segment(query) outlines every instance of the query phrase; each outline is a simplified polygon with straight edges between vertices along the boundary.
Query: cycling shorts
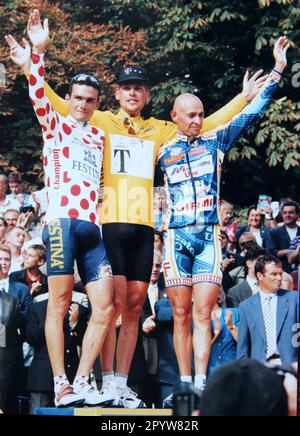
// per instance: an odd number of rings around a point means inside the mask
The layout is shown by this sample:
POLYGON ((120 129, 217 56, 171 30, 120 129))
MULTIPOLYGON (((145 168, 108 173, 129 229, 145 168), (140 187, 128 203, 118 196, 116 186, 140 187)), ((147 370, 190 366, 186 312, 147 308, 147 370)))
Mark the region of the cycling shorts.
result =
POLYGON ((108 223, 102 225, 102 234, 104 243, 107 250, 107 254, 112 267, 113 276, 118 275, 125 276, 127 280, 134 280, 148 282, 149 284, 152 270, 154 243, 154 232, 153 228, 144 225, 124 223, 108 223))
POLYGON ((221 244, 219 238, 219 225, 211 225, 199 226, 195 225, 186 227, 167 230, 164 240, 164 259, 163 268, 166 287, 183 286, 187 286, 191 287, 195 284, 205 282, 215 283, 221 286, 222 280, 222 253, 221 244))
POLYGON ((51 221, 43 230, 43 241, 46 247, 47 263, 47 272, 48 276, 63 275, 74 275, 74 262, 76 259, 79 274, 84 286, 89 283, 103 278, 112 276, 111 268, 101 236, 99 227, 95 224, 87 221, 64 218, 58 218, 51 221))

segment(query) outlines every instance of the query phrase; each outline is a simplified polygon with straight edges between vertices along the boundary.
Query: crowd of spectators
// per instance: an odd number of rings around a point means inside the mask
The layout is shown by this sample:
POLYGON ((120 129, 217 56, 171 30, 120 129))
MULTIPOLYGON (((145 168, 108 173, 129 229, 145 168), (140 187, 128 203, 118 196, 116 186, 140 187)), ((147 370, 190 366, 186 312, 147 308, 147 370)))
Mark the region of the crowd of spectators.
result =
MULTIPOLYGON (((47 204, 45 189, 29 193, 24 192, 21 175, 17 173, 10 173, 7 177, 0 173, 0 409, 7 413, 34 413, 34 407, 53 406, 53 381, 44 330, 48 293, 45 249, 42 240, 47 204)), ((297 202, 290 199, 282 199, 280 203, 279 211, 276 215, 271 208, 262 210, 257 206, 251 206, 248 211, 247 224, 234 217, 234 206, 226 201, 222 202, 219 209, 220 223, 220 238, 223 256, 223 281, 218 301, 213 310, 211 323, 212 346, 208 369, 208 378, 218 368, 231 361, 252 356, 239 356, 240 304, 257 294, 260 288, 256 266, 260 259, 270 257, 271 261, 281 261, 283 272, 280 289, 294 292, 298 290, 298 268, 300 260, 300 232, 299 209, 297 202)), ((163 235, 166 203, 163 187, 154 192, 154 213, 156 222, 153 269, 147 297, 140 323, 140 332, 129 381, 148 407, 163 407, 163 401, 172 391, 179 380, 179 372, 173 345, 173 309, 167 296, 162 272, 163 258, 163 235)), ((79 276, 75 274, 74 292, 69 312, 65 319, 65 361, 69 379, 74 377, 79 359, 80 346, 88 322, 89 312, 87 299, 83 292, 79 276)), ((96 361, 92 376, 98 386, 101 382, 100 362, 96 361)), ((281 362, 285 360, 281 355, 281 362)))

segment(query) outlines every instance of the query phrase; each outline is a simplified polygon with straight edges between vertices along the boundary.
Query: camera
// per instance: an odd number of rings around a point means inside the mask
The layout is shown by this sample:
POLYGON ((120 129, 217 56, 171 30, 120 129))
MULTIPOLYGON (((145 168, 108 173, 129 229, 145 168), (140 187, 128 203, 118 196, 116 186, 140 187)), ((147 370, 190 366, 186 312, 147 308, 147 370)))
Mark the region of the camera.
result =
POLYGON ((175 386, 173 394, 173 416, 191 416, 193 411, 196 409, 200 409, 201 392, 194 387, 192 383, 182 382, 175 386))

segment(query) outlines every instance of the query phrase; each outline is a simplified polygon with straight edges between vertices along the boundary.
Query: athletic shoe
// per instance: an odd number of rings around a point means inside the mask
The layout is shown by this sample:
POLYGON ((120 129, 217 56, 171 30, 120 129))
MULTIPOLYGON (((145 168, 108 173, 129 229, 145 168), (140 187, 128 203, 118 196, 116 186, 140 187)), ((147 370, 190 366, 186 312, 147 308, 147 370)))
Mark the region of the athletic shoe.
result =
POLYGON ((118 387, 120 397, 123 403, 125 408, 134 409, 142 408, 146 408, 146 406, 144 402, 138 398, 136 393, 133 391, 127 386, 124 387, 126 388, 121 389, 118 387))
POLYGON ((91 384, 86 383, 80 390, 79 392, 84 398, 84 405, 89 407, 100 406, 100 407, 111 406, 114 400, 114 398, 112 394, 106 393, 108 394, 103 394, 90 385, 91 384))
POLYGON ((166 409, 172 409, 173 407, 173 393, 170 394, 170 395, 166 397, 163 401, 163 408, 166 409))
POLYGON ((118 390, 115 383, 113 382, 108 382, 103 385, 100 394, 103 395, 109 395, 113 396, 114 399, 112 405, 111 403, 111 407, 124 408, 124 406, 123 402, 120 397, 118 390))
POLYGON ((81 394, 75 393, 71 385, 69 385, 65 384, 55 396, 54 402, 56 407, 60 408, 65 407, 72 407, 81 406, 84 404, 85 400, 84 396, 81 394))

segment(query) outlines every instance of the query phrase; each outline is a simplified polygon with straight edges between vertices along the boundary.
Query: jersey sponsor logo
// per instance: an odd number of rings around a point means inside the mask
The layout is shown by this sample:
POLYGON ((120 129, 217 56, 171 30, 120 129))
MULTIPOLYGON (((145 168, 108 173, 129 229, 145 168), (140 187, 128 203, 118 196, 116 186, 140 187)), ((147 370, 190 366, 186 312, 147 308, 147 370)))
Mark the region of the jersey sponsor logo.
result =
POLYGON ((170 155, 171 157, 176 156, 181 153, 183 152, 181 151, 183 151, 181 147, 171 147, 170 150, 170 155))
POLYGON ((189 212, 196 211, 194 210, 200 211, 204 211, 202 212, 213 210, 213 202, 214 198, 213 195, 209 195, 205 197, 200 199, 199 198, 196 202, 194 201, 184 201, 178 202, 175 208, 175 214, 178 215, 183 215, 189 212))
POLYGON ((130 176, 143 177, 141 178, 152 179, 153 175, 153 167, 154 141, 140 139, 123 135, 116 135, 110 134, 111 154, 111 174, 126 174, 130 176))
POLYGON ((195 156, 197 156, 203 154, 207 152, 207 150, 206 146, 200 146, 202 147, 198 147, 190 149, 189 154, 194 157, 195 156))
POLYGON ((182 153, 178 155, 173 157, 167 158, 164 163, 167 165, 178 161, 184 159, 185 155, 186 154, 182 153))
POLYGON ((200 177, 206 174, 211 174, 214 172, 214 168, 212 155, 209 154, 202 157, 196 160, 191 162, 190 165, 191 169, 192 177, 200 177))
POLYGON ((208 140, 215 139, 217 138, 217 134, 212 132, 206 132, 205 134, 201 135, 201 139, 204 140, 208 140))
POLYGON ((60 187, 60 178, 61 174, 60 170, 61 166, 60 157, 61 150, 59 149, 54 148, 53 151, 53 156, 54 174, 54 181, 53 185, 54 189, 59 189, 60 187))
POLYGON ((48 228, 50 239, 50 252, 51 268, 57 268, 62 270, 65 267, 64 262, 63 241, 62 232, 63 232, 60 221, 61 220, 57 219, 52 221, 48 224, 48 228))
POLYGON ((191 177, 191 174, 187 163, 184 164, 174 165, 170 167, 166 168, 166 172, 169 179, 171 183, 178 183, 188 179, 191 177))

